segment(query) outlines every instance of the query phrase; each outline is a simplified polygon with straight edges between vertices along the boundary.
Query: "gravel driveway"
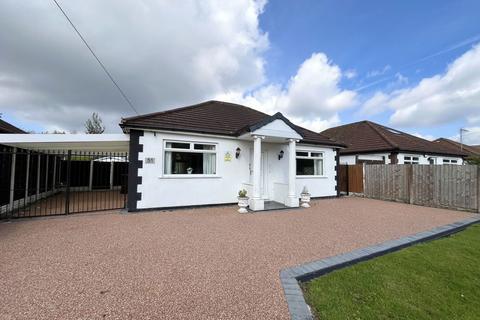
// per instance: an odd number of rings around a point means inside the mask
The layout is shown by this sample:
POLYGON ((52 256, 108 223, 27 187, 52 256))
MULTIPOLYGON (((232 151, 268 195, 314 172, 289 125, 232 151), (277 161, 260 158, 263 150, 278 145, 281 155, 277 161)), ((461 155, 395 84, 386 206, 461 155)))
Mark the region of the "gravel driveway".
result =
POLYGON ((359 198, 315 200, 311 209, 274 211, 243 215, 236 213, 236 207, 232 206, 161 212, 147 212, 138 214, 98 213, 0 223, 0 319, 288 319, 289 315, 279 279, 279 269, 348 251, 371 244, 411 234, 473 216, 467 213, 359 198))

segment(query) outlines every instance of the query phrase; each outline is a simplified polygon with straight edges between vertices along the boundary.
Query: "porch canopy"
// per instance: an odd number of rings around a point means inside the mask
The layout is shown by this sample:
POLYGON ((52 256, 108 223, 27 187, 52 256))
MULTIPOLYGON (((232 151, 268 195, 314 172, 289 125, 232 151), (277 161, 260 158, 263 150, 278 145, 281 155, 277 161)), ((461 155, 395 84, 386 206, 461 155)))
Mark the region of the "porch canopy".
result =
POLYGON ((240 135, 239 139, 253 139, 254 143, 253 154, 253 195, 250 201, 250 208, 255 211, 264 209, 264 201, 261 197, 260 185, 261 183, 261 159, 262 139, 271 142, 283 143, 288 142, 288 193, 284 203, 287 207, 299 207, 299 201, 296 195, 295 185, 296 177, 296 143, 303 139, 302 135, 298 131, 296 127, 286 118, 281 113, 277 113, 256 124, 249 127, 244 134, 240 135))
POLYGON ((128 152, 129 144, 129 136, 126 134, 0 134, 0 145, 4 145, 29 150, 41 151, 44 150, 61 150, 84 151, 120 152, 128 152))

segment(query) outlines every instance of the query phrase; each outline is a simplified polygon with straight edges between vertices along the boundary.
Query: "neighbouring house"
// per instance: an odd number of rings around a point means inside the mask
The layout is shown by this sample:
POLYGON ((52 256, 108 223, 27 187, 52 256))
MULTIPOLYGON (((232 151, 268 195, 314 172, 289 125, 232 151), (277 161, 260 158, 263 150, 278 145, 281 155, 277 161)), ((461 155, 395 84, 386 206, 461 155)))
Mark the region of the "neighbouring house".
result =
POLYGON ((363 163, 374 164, 452 164, 459 165, 463 164, 463 160, 468 154, 463 151, 444 146, 440 144, 408 134, 404 132, 369 121, 362 121, 335 127, 325 130, 321 134, 337 141, 344 143, 348 147, 340 150, 340 164, 359 164, 363 163))
POLYGON ((301 190, 306 186, 312 197, 328 197, 337 195, 336 171, 338 150, 345 146, 325 136, 293 124, 279 112, 271 116, 242 105, 217 101, 209 101, 195 105, 122 119, 120 126, 130 137, 128 210, 133 211, 143 209, 235 203, 239 189, 247 189, 249 198, 249 205, 252 210, 263 210, 267 201, 275 201, 289 207, 298 207, 301 190))
POLYGON ((6 134, 4 133, 11 134, 21 134, 28 133, 21 129, 1 119, 0 120, 0 134, 6 134))
POLYGON ((455 152, 462 152, 467 154, 467 157, 480 157, 480 146, 474 146, 463 144, 458 143, 460 142, 455 141, 445 138, 440 138, 433 141, 433 142, 445 148, 448 148, 455 152))

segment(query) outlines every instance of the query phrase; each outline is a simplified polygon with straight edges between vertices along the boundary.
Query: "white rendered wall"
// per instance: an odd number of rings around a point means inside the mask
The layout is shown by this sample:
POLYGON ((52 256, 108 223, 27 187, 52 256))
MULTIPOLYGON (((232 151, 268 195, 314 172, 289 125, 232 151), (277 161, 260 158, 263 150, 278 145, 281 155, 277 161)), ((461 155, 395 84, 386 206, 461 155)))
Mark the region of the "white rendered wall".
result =
POLYGON ((439 165, 443 165, 443 159, 448 159, 457 160, 457 165, 462 165, 463 163, 463 159, 459 157, 440 156, 432 155, 411 154, 405 153, 399 153, 398 156, 398 164, 404 164, 404 158, 405 156, 414 157, 418 157, 419 159, 419 164, 425 164, 425 165, 429 164, 429 163, 428 159, 431 157, 436 159, 436 164, 439 165))
MULTIPOLYGON (((391 154, 387 153, 372 153, 370 154, 359 154, 358 157, 359 160, 366 160, 383 161, 385 158, 385 163, 388 164, 390 163, 389 155, 391 154)), ((342 155, 344 156, 340 156, 340 164, 346 164, 351 165, 356 164, 356 156, 358 155, 342 155)))
MULTIPOLYGON (((417 157, 419 158, 419 164, 429 164, 428 159, 431 157, 436 158, 436 165, 443 165, 443 159, 450 159, 457 160, 458 165, 464 164, 462 158, 458 157, 439 156, 431 155, 414 154, 402 153, 397 154, 398 164, 404 164, 404 156, 417 157)), ((390 164, 391 162, 389 158, 389 153, 374 153, 370 154, 359 154, 358 156, 359 160, 382 160, 382 157, 385 156, 386 164, 390 164)), ((351 165, 356 164, 356 155, 345 155, 340 157, 340 164, 346 164, 351 165)))
POLYGON ((143 144, 143 152, 139 153, 139 160, 143 160, 147 157, 155 158, 155 164, 143 164, 143 168, 139 168, 139 174, 142 178, 142 184, 138 186, 138 192, 142 193, 141 200, 137 202, 137 209, 213 204, 236 202, 238 193, 242 186, 242 182, 248 182, 249 174, 248 159, 248 148, 252 142, 220 138, 215 138, 200 136, 192 136, 180 134, 174 134, 156 133, 145 131, 144 136, 140 136, 140 144, 143 144), (163 172, 163 154, 164 140, 182 140, 194 142, 217 143, 217 163, 216 170, 218 174, 214 177, 196 177, 192 174, 188 177, 164 177, 163 172), (238 146, 242 150, 239 158, 235 159, 235 151, 238 146), (227 151, 232 157, 230 163, 223 160, 227 151))
MULTIPOLYGON (((237 202, 238 191, 251 181, 250 166, 250 153, 253 148, 253 142, 229 138, 212 137, 169 133, 156 133, 145 131, 144 136, 140 136, 140 142, 143 146, 143 152, 139 153, 139 160, 143 160, 147 157, 156 159, 153 164, 147 164, 143 162, 143 168, 139 168, 139 174, 142 178, 142 184, 138 186, 138 190, 142 195, 137 204, 137 209, 229 203, 237 202), (163 149, 165 140, 175 140, 195 142, 217 143, 217 175, 213 177, 202 177, 191 175, 185 177, 163 176, 163 149), (240 157, 236 160, 235 151, 238 146, 241 150, 240 157), (224 161, 224 157, 227 152, 232 156, 231 161, 224 161)), ((323 152, 325 176, 310 178, 296 177, 296 192, 298 196, 305 184, 308 188, 313 197, 328 196, 336 196, 335 165, 335 151, 330 148, 307 147, 297 144, 297 149, 305 149, 323 152)), ((267 175, 268 199, 273 200, 278 198, 273 191, 282 189, 281 184, 288 184, 288 144, 268 143, 263 140, 262 145, 262 151, 268 156, 267 175), (285 155, 279 160, 278 155, 282 149, 285 155)))
POLYGON ((296 181, 296 192, 299 197, 304 186, 306 186, 312 197, 318 197, 335 196, 337 195, 335 178, 336 174, 335 165, 336 167, 336 162, 335 158, 336 154, 335 150, 331 148, 320 148, 312 146, 303 146, 297 144, 297 150, 309 150, 317 152, 323 152, 324 162, 324 176, 315 177, 297 176, 296 181))

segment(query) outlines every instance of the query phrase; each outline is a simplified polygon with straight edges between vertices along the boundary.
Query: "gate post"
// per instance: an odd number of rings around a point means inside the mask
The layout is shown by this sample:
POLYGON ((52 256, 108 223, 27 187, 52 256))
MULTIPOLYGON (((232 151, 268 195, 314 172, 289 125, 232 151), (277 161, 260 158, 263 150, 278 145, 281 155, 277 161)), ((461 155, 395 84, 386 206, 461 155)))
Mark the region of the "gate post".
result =
POLYGON ((71 154, 72 154, 71 150, 68 150, 67 159, 67 175, 66 179, 67 179, 65 198, 65 214, 69 214, 70 191, 71 177, 71 154))
POLYGON ((10 176, 9 201, 10 210, 13 212, 14 205, 15 183, 15 177, 16 161, 17 149, 15 146, 12 150, 11 165, 10 172, 11 172, 10 176))

